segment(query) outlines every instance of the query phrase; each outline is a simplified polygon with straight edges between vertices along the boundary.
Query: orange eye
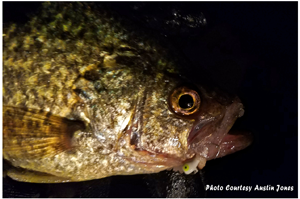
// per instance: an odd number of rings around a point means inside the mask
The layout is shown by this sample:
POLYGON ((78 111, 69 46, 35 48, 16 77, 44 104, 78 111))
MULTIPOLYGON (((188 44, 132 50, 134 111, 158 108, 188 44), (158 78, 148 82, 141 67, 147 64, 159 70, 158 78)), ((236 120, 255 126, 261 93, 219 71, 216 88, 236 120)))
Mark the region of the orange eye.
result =
POLYGON ((200 101, 201 103, 200 97, 197 92, 186 87, 179 87, 172 92, 170 96, 170 100, 169 102, 174 112, 181 115, 190 115, 198 111, 200 107, 200 101))

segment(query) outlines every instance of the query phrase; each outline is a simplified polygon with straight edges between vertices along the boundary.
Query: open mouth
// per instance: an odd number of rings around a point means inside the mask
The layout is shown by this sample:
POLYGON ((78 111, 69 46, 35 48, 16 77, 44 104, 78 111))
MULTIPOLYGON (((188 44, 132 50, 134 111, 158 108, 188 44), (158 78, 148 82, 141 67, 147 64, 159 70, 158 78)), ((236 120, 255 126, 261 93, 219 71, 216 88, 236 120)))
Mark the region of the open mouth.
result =
POLYGON ((251 144, 253 139, 252 134, 248 132, 238 131, 234 131, 230 130, 237 118, 243 116, 244 112, 243 106, 239 99, 236 97, 229 106, 226 107, 222 114, 214 117, 199 118, 195 123, 188 137, 189 153, 195 154, 193 158, 186 160, 183 164, 183 166, 174 167, 173 170, 189 174, 197 171, 205 166, 207 160, 218 158, 235 152, 241 150, 245 148, 251 144))
POLYGON ((230 130, 237 118, 243 116, 244 112, 243 105, 237 97, 230 106, 227 107, 223 114, 218 117, 209 117, 205 119, 196 121, 189 135, 188 139, 188 143, 191 151, 207 160, 218 158, 235 152, 243 149, 250 145, 253 139, 252 134, 248 132, 238 131, 230 131, 230 130))

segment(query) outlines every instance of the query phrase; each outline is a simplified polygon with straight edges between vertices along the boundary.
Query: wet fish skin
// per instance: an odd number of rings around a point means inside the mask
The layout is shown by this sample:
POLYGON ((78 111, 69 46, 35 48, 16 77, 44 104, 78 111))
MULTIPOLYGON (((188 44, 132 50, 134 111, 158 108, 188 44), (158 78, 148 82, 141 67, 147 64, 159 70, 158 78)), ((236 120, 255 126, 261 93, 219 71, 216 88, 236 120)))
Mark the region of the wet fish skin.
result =
MULTIPOLYGON (((132 31, 131 27, 123 24, 99 8, 96 4, 74 3, 45 3, 40 14, 23 27, 12 25, 4 30, 3 41, 3 119, 3 157, 18 169, 8 172, 9 176, 19 181, 36 182, 60 182, 81 181, 102 178, 114 175, 126 175, 148 173, 154 173, 181 165, 195 155, 195 151, 187 141, 196 119, 198 126, 213 125, 212 129, 223 128, 229 130, 238 115, 240 102, 231 98, 223 98, 215 92, 210 92, 201 86, 200 91, 201 101, 199 113, 186 117, 175 113, 171 109, 169 99, 171 93, 182 84, 183 80, 179 78, 178 65, 175 58, 169 56, 166 50, 154 41, 132 31), (230 112, 226 110, 237 106, 230 112), (226 122, 221 121, 225 116, 226 122)), ((220 131, 216 140, 212 132, 205 131, 204 138, 198 136, 198 130, 193 130, 193 139, 198 141, 193 146, 199 154, 207 155, 206 139, 214 145, 220 144, 225 131, 220 131)), ((208 158, 214 158, 213 154, 208 158)))

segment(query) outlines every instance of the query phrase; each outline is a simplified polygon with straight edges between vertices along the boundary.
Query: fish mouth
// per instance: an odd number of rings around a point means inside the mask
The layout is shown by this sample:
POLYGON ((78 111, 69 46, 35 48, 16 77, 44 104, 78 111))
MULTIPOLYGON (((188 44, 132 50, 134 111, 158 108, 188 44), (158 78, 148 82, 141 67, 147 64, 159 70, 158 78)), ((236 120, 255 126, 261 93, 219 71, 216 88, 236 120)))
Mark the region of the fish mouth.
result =
POLYGON ((253 140, 253 136, 250 132, 242 131, 234 131, 230 130, 237 118, 242 117, 244 113, 243 105, 237 96, 230 105, 226 107, 225 111, 220 116, 216 117, 210 117, 200 120, 196 121, 188 137, 189 152, 193 153, 207 160, 218 158, 235 152, 243 149, 247 147, 251 144, 253 140))

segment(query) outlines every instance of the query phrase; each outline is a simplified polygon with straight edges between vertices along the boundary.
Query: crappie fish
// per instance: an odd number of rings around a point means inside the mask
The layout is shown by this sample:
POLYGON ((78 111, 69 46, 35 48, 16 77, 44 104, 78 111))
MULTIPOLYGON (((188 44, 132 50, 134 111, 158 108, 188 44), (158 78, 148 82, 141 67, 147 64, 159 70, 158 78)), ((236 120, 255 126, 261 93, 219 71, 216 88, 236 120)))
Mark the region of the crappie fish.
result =
POLYGON ((211 90, 204 86, 192 84, 179 75, 180 67, 176 59, 168 54, 168 50, 143 35, 132 31, 130 26, 124 25, 113 17, 105 13, 94 4, 74 3, 45 3, 40 14, 34 17, 23 27, 12 25, 4 30, 3 41, 3 156, 12 166, 6 174, 12 178, 19 181, 47 183, 85 181, 115 175, 126 175, 155 173, 168 169, 172 169, 189 174, 203 168, 207 160, 224 156, 247 147, 251 142, 251 134, 228 133, 237 118, 242 116, 244 112, 243 106, 238 97, 231 97, 218 90, 211 90))

